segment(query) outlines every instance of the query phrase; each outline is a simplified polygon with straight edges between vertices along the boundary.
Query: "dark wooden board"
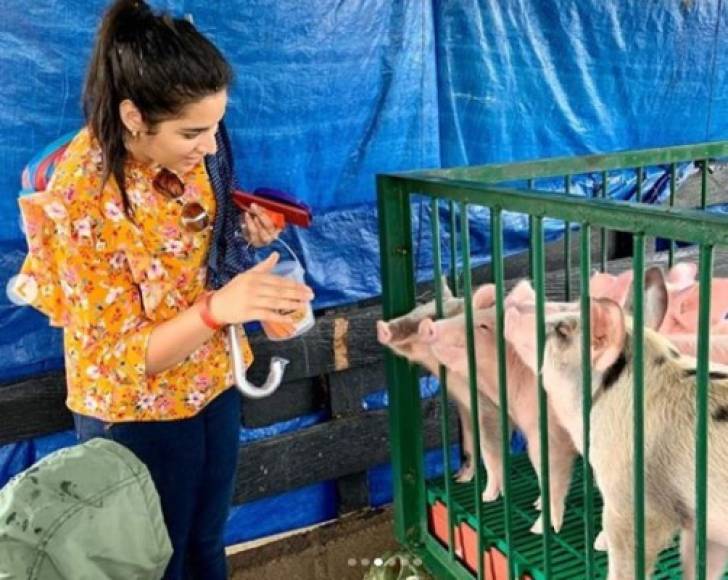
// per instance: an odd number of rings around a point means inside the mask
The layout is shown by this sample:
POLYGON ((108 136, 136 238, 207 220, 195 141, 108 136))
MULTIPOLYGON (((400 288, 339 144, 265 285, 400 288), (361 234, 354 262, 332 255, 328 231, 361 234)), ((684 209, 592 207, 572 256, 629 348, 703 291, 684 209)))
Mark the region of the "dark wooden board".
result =
POLYGON ((19 382, 0 387, 0 445, 70 428, 73 424, 72 417, 65 405, 66 391, 64 372, 56 372, 38 376, 19 382))
MULTIPOLYGON (((367 469, 390 461, 387 409, 364 413, 319 424, 301 431, 264 440, 242 447, 240 451, 234 503, 238 504, 318 482, 334 479, 363 471, 367 469)), ((425 449, 435 448, 441 443, 440 409, 438 400, 433 398, 422 402, 425 449)), ((450 442, 456 442, 458 437, 456 413, 454 407, 449 405, 450 442)))

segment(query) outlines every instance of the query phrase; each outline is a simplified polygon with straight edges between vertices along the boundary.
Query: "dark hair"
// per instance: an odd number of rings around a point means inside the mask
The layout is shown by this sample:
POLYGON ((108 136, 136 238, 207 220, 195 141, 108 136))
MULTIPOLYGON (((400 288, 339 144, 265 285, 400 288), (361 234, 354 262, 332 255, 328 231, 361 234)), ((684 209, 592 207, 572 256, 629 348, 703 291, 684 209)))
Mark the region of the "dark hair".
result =
POLYGON ((151 127, 164 120, 177 117, 185 106, 226 88, 233 81, 232 69, 219 50, 186 20, 173 18, 167 14, 155 14, 143 0, 117 0, 107 11, 101 23, 86 79, 83 97, 83 108, 90 131, 100 144, 103 158, 103 184, 113 175, 122 194, 125 211, 129 214, 129 203, 125 187, 124 168, 127 153, 124 143, 125 128, 120 117, 119 106, 123 100, 130 99, 140 111, 145 123, 151 127))

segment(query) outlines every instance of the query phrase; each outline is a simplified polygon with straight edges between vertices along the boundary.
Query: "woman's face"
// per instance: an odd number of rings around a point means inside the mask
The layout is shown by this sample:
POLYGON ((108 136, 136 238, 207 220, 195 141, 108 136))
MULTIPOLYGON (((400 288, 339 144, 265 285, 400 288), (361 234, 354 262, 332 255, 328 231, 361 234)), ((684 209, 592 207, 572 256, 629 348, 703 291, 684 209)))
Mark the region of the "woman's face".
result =
POLYGON ((133 156, 143 162, 156 163, 182 176, 193 169, 205 156, 216 152, 215 136, 220 121, 224 115, 227 103, 227 90, 222 90, 186 106, 179 117, 161 122, 152 128, 152 132, 142 131, 128 145, 133 156))

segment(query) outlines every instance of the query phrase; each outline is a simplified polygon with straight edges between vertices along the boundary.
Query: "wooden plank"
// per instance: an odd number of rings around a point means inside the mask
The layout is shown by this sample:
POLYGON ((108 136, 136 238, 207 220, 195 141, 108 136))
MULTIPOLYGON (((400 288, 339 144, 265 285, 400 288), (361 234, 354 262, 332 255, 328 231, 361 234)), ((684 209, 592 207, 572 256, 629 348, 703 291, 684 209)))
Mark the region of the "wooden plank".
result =
POLYGON ((327 408, 327 395, 324 377, 313 377, 291 381, 287 381, 272 395, 263 399, 252 399, 244 398, 242 405, 242 424, 248 428, 262 427, 320 411, 327 408))
MULTIPOLYGON (((335 418, 345 417, 360 414, 364 411, 362 405, 363 396, 386 387, 386 380, 383 360, 374 365, 349 369, 332 373, 327 376, 329 388, 329 401, 331 416, 335 418)), ((337 480, 338 508, 339 516, 365 508, 369 505, 369 490, 367 472, 363 471, 341 477, 337 480)))
MULTIPOLYGON (((274 343, 257 334, 252 339, 257 358, 250 375, 258 384, 267 372, 267 364, 272 353, 286 356, 292 361, 286 373, 286 383, 320 376, 337 371, 334 363, 333 340, 335 321, 347 317, 349 322, 347 332, 342 342, 346 349, 349 368, 375 368, 382 362, 383 350, 376 340, 375 322, 381 314, 380 304, 365 307, 341 309, 320 317, 315 328, 303 338, 274 343), (258 368, 259 376, 252 373, 258 368), (265 367, 265 373, 259 370, 265 367)), ((0 443, 17 440, 56 431, 71 425, 70 417, 63 404, 62 375, 52 375, 56 379, 36 378, 0 386, 0 443)), ((564 272, 551 272, 547 278, 547 295, 550 299, 563 300, 564 272)), ((714 276, 728 276, 728 250, 718 249, 715 256, 714 276)), ((303 389, 298 394, 303 400, 291 402, 289 408, 303 408, 317 397, 303 389)), ((610 272, 619 272, 631 267, 631 258, 610 261, 609 268, 610 272)), ((578 291, 578 253, 575 249, 573 257, 572 290, 575 298, 578 291)), ((678 253, 679 259, 696 261, 696 248, 686 248, 678 253)), ((342 409, 354 406, 360 392, 355 392, 347 400, 338 398, 342 409)), ((647 263, 666 263, 667 253, 647 255, 647 263)), ((283 397, 296 397, 294 388, 287 394, 283 385, 283 397)), ((366 390, 365 382, 354 383, 356 389, 366 390)), ((506 281, 507 288, 512 287, 516 280, 506 281)), ((426 300, 430 294, 426 293, 421 297, 426 300)))
MULTIPOLYGON (((234 499, 236 504, 298 488, 303 486, 360 472, 377 465, 390 462, 387 408, 340 419, 336 419, 296 432, 264 440, 242 447, 240 451, 234 499)), ((425 449, 433 448, 439 445, 441 438, 440 415, 439 406, 436 399, 427 399, 422 404, 425 449)), ((449 405, 450 441, 455 442, 458 436, 455 407, 449 405)))
POLYGON ((368 507, 370 503, 369 498, 369 492, 367 472, 362 470, 362 472, 346 475, 337 479, 337 486, 338 504, 337 508, 339 516, 368 507))
MULTIPOLYGON (((550 299, 563 300, 566 275, 562 272, 549 274, 546 279, 546 294, 550 299)), ((713 276, 718 277, 728 277, 728 248, 716 248, 714 255, 714 263, 713 276)), ((622 258, 608 262, 608 271, 613 274, 617 274, 632 268, 632 257, 622 258)), ((695 246, 681 249, 676 252, 676 263, 681 261, 698 262, 698 250, 695 246)), ((660 265, 667 270, 668 252, 659 253, 650 253, 645 256, 645 263, 647 267, 653 265, 660 265)), ((578 253, 575 253, 571 281, 572 299, 577 299, 580 286, 578 259, 578 253)), ((594 269, 599 264, 593 263, 594 269)))
POLYGON ((331 415, 335 417, 347 416, 362 412, 362 398, 375 391, 387 388, 383 358, 383 356, 379 361, 368 366, 349 369, 328 374, 329 395, 331 415))
POLYGON ((72 415, 65 406, 66 390, 64 373, 54 372, 0 387, 0 444, 18 441, 35 436, 67 429, 73 426, 72 415))

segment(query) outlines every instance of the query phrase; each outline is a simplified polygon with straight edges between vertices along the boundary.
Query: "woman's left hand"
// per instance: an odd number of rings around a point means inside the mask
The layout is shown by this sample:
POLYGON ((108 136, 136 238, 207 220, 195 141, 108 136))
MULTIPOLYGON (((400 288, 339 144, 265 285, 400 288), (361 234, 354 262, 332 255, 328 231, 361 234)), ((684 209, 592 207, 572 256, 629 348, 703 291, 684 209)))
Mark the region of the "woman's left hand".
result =
POLYGON ((254 247, 259 248, 268 245, 277 239, 282 230, 281 228, 277 228, 265 210, 256 204, 251 204, 247 210, 243 215, 242 226, 243 234, 247 242, 254 247))

